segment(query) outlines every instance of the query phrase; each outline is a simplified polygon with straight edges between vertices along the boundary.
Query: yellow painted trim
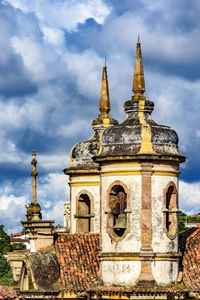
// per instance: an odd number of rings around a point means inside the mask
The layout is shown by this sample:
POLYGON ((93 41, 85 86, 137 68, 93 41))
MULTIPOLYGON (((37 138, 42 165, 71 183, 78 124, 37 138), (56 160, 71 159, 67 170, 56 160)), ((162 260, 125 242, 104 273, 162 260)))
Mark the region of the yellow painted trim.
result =
POLYGON ((73 174, 72 173, 71 178, 77 178, 92 177, 96 177, 98 180, 99 176, 100 175, 92 174, 83 174, 75 175, 77 174, 73 174))
POLYGON ((99 138, 99 142, 100 146, 99 151, 97 155, 97 156, 100 155, 101 151, 102 153, 102 136, 104 132, 110 125, 110 119, 109 118, 105 118, 104 120, 103 118, 104 128, 105 128, 101 133, 99 138))
POLYGON ((126 257, 111 257, 107 256, 109 257, 100 257, 100 260, 103 261, 139 261, 141 260, 139 256, 132 257, 134 256, 126 257))
POLYGON ((107 128, 110 126, 110 119, 109 118, 105 118, 104 120, 103 118, 104 127, 107 128))
POLYGON ((105 130, 105 129, 100 133, 99 140, 99 145, 100 143, 99 151, 97 155, 98 156, 102 151, 102 137, 103 133, 105 130))
POLYGON ((139 113, 140 123, 142 126, 142 140, 141 147, 138 153, 139 154, 155 154, 157 153, 153 150, 151 140, 151 134, 150 125, 145 121, 144 116, 145 99, 139 101, 139 113))
POLYGON ((169 176, 178 177, 180 173, 181 172, 174 170, 160 169, 158 170, 154 170, 153 172, 153 176, 169 176))
POLYGON ((89 186, 100 186, 100 182, 98 181, 81 181, 77 182, 70 182, 70 186, 74 187, 89 186))
POLYGON ((131 299, 128 297, 123 295, 122 296, 120 292, 111 292, 111 296, 110 294, 109 296, 110 292, 108 290, 107 293, 109 295, 102 295, 101 294, 101 299, 121 299, 119 300, 124 299, 131 299))
MULTIPOLYGON (((107 170, 109 171, 104 170, 101 172, 101 176, 115 176, 136 175, 141 175, 141 170, 137 169, 128 170, 124 169, 115 169, 113 170, 107 170)), ((153 175, 156 176, 156 175, 163 176, 173 176, 178 177, 180 173, 179 171, 169 169, 156 169, 158 170, 153 170, 153 175)))
POLYGON ((121 161, 117 162, 102 162, 102 166, 109 166, 107 165, 112 166, 127 165, 139 165, 142 163, 139 161, 135 161, 131 162, 127 161, 129 162, 125 161, 123 162, 121 161))
POLYGON ((169 258, 165 257, 156 257, 152 259, 155 261, 177 261, 180 259, 178 257, 172 258, 174 257, 167 257, 169 258))
POLYGON ((62 291, 58 294, 57 298, 60 299, 61 297, 61 299, 65 298, 70 299, 77 299, 78 297, 78 295, 72 292, 62 291))
POLYGON ((72 152, 73 150, 76 146, 77 145, 79 144, 79 142, 77 143, 71 148, 70 155, 70 161, 68 167, 69 168, 72 164, 72 152))
POLYGON ((102 176, 119 176, 134 175, 141 175, 141 171, 139 170, 115 170, 111 171, 113 170, 109 171, 111 170, 102 172, 102 176))
MULTIPOLYGON (((102 166, 117 166, 122 165, 120 166, 127 165, 141 165, 141 161, 126 161, 122 162, 122 161, 115 162, 111 162, 107 161, 109 162, 102 162, 102 166)), ((153 161, 153 166, 155 165, 162 166, 162 165, 177 166, 178 168, 179 164, 178 162, 170 161, 153 161)))
MULTIPOLYGON (((122 256, 114 257, 116 256, 110 257, 111 256, 107 256, 103 257, 100 257, 100 260, 103 261, 141 261, 141 257, 139 256, 128 256, 126 257, 122 256)), ((176 261, 180 259, 177 257, 162 257, 156 256, 158 257, 152 257, 151 260, 154 261, 176 261)))

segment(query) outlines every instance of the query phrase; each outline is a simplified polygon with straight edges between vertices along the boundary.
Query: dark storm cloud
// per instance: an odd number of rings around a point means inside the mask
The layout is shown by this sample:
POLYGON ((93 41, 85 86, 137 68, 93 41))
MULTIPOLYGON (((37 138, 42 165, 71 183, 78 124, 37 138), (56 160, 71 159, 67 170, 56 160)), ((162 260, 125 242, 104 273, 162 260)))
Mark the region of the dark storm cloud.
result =
POLYGON ((40 29, 37 26, 35 18, 32 13, 28 15, 30 16, 26 16, 19 11, 17 13, 13 8, 4 5, 1 0, 0 5, 0 69, 0 94, 8 97, 21 96, 31 94, 37 92, 37 86, 31 78, 30 73, 26 69, 23 63, 21 56, 16 53, 12 46, 12 42, 11 38, 15 36, 29 36, 29 29, 31 28, 38 31, 40 29), (22 26, 25 22, 26 26, 22 26))
POLYGON ((25 70, 23 64, 19 55, 11 54, 6 57, 6 59, 0 59, 0 94, 6 97, 22 96, 31 94, 37 92, 37 86, 29 79, 30 75, 25 70))

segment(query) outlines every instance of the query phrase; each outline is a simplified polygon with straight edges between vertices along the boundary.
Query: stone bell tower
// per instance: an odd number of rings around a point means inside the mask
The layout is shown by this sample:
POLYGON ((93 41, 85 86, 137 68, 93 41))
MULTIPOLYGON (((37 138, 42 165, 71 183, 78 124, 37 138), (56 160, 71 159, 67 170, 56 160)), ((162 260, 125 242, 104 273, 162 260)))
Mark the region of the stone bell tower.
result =
POLYGON ((101 269, 104 285, 123 285, 127 286, 151 284, 163 285, 170 284, 176 281, 178 274, 179 253, 178 248, 178 186, 179 164, 185 161, 185 157, 178 152, 178 137, 175 131, 170 127, 157 124, 151 116, 155 104, 144 96, 145 86, 141 48, 138 38, 136 53, 133 83, 133 94, 132 99, 125 102, 124 107, 126 118, 121 124, 116 124, 104 130, 100 138, 100 150, 94 161, 99 164, 100 184, 100 230, 102 237, 101 269))

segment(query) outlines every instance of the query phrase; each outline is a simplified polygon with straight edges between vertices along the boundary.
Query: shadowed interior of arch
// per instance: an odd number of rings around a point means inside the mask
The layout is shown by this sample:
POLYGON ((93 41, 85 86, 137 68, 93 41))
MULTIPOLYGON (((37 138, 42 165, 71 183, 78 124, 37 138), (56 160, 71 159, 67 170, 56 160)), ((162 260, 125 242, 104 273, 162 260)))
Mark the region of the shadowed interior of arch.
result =
POLYGON ((120 185, 117 185, 113 186, 109 195, 109 205, 111 212, 111 213, 113 216, 113 222, 112 227, 113 225, 113 230, 117 236, 118 235, 120 237, 123 235, 127 227, 127 218, 125 212, 125 211, 127 207, 127 195, 125 192, 124 188, 120 185))

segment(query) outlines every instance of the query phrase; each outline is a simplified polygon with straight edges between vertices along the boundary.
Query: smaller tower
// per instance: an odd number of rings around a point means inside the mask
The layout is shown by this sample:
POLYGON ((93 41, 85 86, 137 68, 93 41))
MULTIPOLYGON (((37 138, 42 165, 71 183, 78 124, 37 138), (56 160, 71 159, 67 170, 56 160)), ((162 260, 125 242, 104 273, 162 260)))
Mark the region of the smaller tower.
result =
POLYGON ((104 131, 118 123, 118 121, 112 118, 110 114, 111 107, 110 102, 108 80, 106 62, 103 67, 100 96, 99 105, 99 109, 100 113, 96 119, 92 120, 92 128, 94 132, 92 137, 86 141, 78 143, 73 147, 70 153, 70 163, 68 168, 64 169, 64 174, 69 175, 70 195, 70 233, 100 233, 100 221, 99 217, 100 205, 100 187, 99 164, 92 158, 96 157, 101 150, 101 137, 104 131))
POLYGON ((66 202, 64 205, 64 227, 66 232, 69 232, 70 230, 70 201, 69 203, 68 198, 66 202))
POLYGON ((44 249, 53 246, 54 239, 53 238, 54 221, 52 220, 42 220, 41 208, 39 204, 37 202, 37 183, 36 178, 38 174, 36 167, 37 163, 35 150, 33 150, 32 155, 32 160, 31 164, 33 169, 31 175, 33 179, 33 201, 28 204, 30 205, 26 206, 26 208, 27 212, 26 217, 27 217, 27 221, 23 221, 21 222, 26 231, 29 235, 29 236, 31 247, 30 251, 32 252, 36 252, 42 249, 44 249))

